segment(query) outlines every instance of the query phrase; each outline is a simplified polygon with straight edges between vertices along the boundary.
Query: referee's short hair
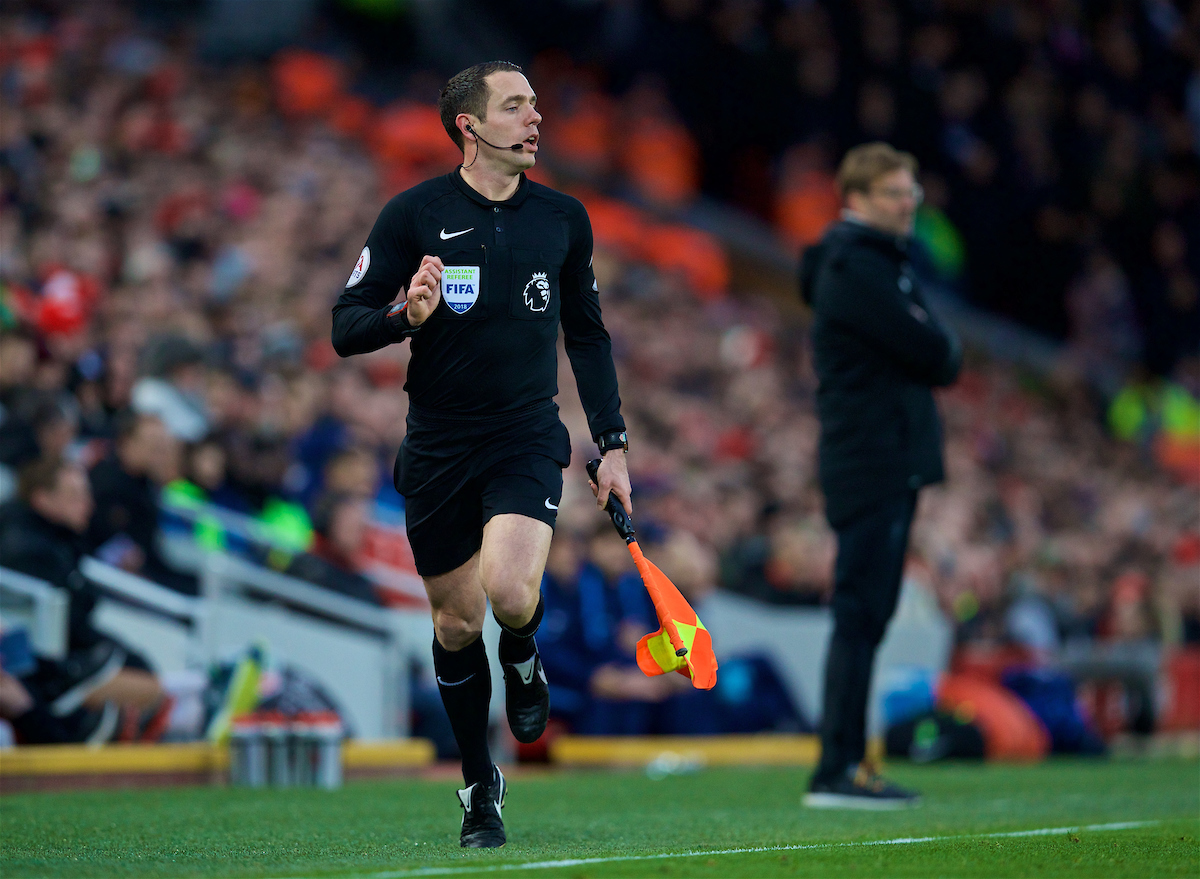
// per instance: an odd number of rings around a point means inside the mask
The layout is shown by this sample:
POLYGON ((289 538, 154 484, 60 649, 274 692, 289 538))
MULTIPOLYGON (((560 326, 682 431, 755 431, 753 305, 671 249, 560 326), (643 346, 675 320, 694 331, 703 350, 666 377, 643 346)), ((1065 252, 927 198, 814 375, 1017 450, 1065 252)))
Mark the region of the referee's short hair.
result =
POLYGON ((843 199, 851 192, 868 193, 871 187, 879 178, 901 169, 907 169, 915 176, 918 170, 918 162, 912 154, 897 149, 885 142, 873 142, 854 147, 848 151, 843 158, 838 170, 836 180, 839 191, 843 199))
POLYGON ((524 73, 519 65, 504 61, 493 61, 475 65, 460 72, 451 78, 440 92, 438 106, 440 117, 445 130, 460 150, 466 149, 462 134, 456 124, 456 117, 463 112, 473 115, 482 121, 486 120, 487 105, 490 94, 486 78, 496 72, 509 71, 524 73))

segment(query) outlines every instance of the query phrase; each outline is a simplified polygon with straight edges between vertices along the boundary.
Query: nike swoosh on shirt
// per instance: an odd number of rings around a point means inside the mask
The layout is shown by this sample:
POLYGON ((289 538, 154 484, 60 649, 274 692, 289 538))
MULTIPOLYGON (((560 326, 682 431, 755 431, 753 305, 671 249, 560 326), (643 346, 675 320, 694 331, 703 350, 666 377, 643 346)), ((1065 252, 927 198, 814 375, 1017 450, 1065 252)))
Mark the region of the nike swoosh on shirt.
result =
POLYGON ((548 497, 544 502, 546 508, 549 510, 555 511, 559 509, 558 506, 551 503, 548 497))
POLYGON ((442 240, 448 240, 462 235, 473 230, 474 226, 460 231, 449 233, 443 228, 439 234, 442 240))

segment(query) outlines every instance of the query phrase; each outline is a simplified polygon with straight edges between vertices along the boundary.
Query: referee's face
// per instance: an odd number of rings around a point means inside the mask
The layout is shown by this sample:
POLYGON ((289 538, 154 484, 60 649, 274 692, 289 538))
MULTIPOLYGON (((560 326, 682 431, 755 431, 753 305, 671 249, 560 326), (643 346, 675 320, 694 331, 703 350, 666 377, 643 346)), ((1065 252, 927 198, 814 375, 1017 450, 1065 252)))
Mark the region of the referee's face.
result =
POLYGON ((483 123, 485 136, 491 143, 507 146, 521 143, 521 150, 490 150, 490 157, 519 171, 534 166, 538 148, 539 126, 542 119, 536 108, 537 97, 523 74, 513 71, 501 71, 491 74, 486 80, 490 90, 486 119, 483 123))

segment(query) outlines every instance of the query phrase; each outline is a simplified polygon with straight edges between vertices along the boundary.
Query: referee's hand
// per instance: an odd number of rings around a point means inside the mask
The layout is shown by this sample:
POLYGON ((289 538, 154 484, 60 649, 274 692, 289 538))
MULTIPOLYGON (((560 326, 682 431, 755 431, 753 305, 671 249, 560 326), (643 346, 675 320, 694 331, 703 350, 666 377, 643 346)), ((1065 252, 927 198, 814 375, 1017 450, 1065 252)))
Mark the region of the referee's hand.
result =
POLYGON ((603 510, 606 505, 610 493, 615 496, 628 515, 632 515, 631 486, 628 471, 625 451, 621 449, 614 449, 603 455, 597 474, 598 484, 589 480, 589 485, 597 498, 599 508, 603 510))
POLYGON ((414 327, 420 326, 435 310, 441 299, 441 288, 440 284, 444 265, 438 256, 424 255, 420 267, 413 277, 406 294, 408 304, 406 315, 409 323, 414 327))

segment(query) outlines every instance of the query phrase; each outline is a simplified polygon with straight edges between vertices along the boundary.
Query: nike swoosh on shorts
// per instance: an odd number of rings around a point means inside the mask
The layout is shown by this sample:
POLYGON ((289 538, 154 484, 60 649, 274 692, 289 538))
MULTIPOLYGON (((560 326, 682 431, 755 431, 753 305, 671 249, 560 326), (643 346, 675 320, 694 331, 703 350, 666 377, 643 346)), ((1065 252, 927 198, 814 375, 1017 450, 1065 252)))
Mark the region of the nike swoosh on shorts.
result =
POLYGON ((546 508, 549 510, 556 511, 559 509, 558 506, 551 503, 549 498, 547 498, 544 503, 546 508))

